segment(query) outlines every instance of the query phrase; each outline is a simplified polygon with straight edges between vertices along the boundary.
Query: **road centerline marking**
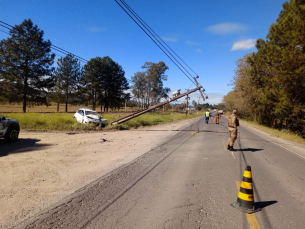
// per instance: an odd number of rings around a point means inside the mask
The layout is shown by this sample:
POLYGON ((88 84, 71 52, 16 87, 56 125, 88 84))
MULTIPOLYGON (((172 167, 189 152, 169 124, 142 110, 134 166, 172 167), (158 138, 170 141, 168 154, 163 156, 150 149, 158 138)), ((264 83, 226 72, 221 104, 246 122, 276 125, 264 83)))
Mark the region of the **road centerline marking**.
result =
POLYGON ((224 150, 228 150, 227 149, 226 145, 223 139, 221 139, 224 149, 224 150))
MULTIPOLYGON (((245 213, 247 217, 248 222, 251 229, 260 229, 260 227, 255 216, 255 213, 250 213, 252 214, 245 213)), ((238 192, 240 187, 241 186, 241 182, 239 181, 235 181, 238 192)))
POLYGON ((233 157, 235 160, 235 157, 233 151, 231 151, 233 157))

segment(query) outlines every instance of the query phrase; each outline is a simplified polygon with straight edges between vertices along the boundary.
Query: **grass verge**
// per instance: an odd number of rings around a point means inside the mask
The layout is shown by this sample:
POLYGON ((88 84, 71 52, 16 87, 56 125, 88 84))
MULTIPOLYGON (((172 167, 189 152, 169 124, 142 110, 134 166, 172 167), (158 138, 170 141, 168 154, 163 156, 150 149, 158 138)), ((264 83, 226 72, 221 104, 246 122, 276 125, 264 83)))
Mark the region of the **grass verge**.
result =
MULTIPOLYGON (((299 143, 305 144, 305 139, 304 139, 300 136, 287 130, 283 130, 273 129, 269 127, 264 126, 256 122, 239 119, 240 123, 242 123, 255 128, 263 131, 275 137, 292 141, 299 143)), ((224 116, 228 117, 227 115, 224 116)))
MULTIPOLYGON (((100 130, 100 128, 96 128, 95 124, 83 124, 79 123, 74 119, 72 114, 60 113, 18 113, 2 114, 0 113, 1 116, 18 120, 20 124, 22 130, 32 130, 47 131, 51 130, 62 131, 91 131, 100 130)), ((103 114, 103 118, 107 119, 108 123, 106 127, 102 129, 109 130, 114 130, 133 129, 145 126, 149 126, 172 122, 178 120, 189 119, 203 115, 201 112, 190 114, 187 116, 183 113, 175 113, 168 112, 164 113, 155 113, 145 114, 121 124, 112 126, 110 124, 114 121, 127 115, 119 115, 103 114)))

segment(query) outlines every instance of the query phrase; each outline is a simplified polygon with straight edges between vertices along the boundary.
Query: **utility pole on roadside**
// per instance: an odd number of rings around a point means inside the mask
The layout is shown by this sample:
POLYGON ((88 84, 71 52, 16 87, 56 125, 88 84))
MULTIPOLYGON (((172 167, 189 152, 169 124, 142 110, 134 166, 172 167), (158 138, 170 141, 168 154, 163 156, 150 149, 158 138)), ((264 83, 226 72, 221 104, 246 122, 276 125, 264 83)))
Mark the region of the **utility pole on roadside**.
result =
POLYGON ((188 115, 188 102, 190 99, 191 98, 187 95, 186 99, 185 97, 186 101, 186 115, 188 115))
MULTIPOLYGON (((190 98, 188 94, 185 99, 186 99, 186 106, 185 111, 186 109, 186 115, 188 115, 188 100, 190 100, 190 98)), ((184 89, 187 91, 189 91, 189 89, 184 89)))
POLYGON ((198 98, 197 109, 199 112, 199 101, 201 97, 200 96, 196 97, 198 98))

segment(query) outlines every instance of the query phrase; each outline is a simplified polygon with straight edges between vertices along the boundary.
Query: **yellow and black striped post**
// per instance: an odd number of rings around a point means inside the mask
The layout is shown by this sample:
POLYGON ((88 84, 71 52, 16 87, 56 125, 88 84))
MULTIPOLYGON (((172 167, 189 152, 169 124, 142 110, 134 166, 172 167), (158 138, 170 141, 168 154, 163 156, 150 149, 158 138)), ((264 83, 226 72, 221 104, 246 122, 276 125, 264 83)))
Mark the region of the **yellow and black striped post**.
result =
POLYGON ((246 166, 241 184, 241 185, 236 203, 233 203, 230 205, 246 213, 253 213, 258 211, 261 209, 255 209, 252 180, 251 166, 246 166))

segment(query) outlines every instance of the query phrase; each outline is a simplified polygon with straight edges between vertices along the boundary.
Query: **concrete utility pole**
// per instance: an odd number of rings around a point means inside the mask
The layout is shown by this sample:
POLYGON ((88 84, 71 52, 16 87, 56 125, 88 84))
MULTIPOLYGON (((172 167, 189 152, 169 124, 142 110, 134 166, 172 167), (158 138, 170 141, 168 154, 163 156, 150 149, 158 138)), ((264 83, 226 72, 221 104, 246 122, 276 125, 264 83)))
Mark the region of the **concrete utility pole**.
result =
POLYGON ((167 104, 173 101, 175 101, 183 97, 188 95, 189 94, 201 89, 203 87, 201 86, 200 86, 196 88, 179 95, 174 97, 175 98, 169 98, 169 99, 165 101, 154 105, 144 110, 139 111, 127 116, 112 122, 111 125, 119 124, 127 121, 134 118, 139 116, 143 114, 153 110, 157 108, 167 104))
POLYGON ((188 102, 190 99, 191 98, 187 95, 186 99, 185 97, 186 101, 186 115, 188 115, 188 102))
POLYGON ((197 109, 199 112, 199 101, 201 97, 198 96, 197 99, 198 97, 197 109))

